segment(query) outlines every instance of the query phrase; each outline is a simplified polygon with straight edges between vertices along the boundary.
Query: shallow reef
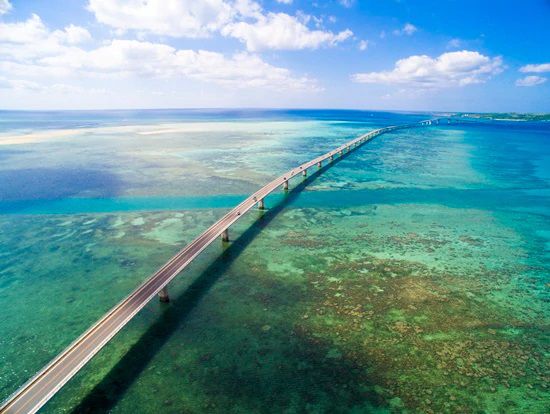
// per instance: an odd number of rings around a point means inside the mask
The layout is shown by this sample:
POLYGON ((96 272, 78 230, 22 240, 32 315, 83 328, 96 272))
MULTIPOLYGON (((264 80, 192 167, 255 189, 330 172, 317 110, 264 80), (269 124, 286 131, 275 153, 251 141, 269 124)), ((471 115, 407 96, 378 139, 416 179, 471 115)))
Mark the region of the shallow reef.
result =
MULTIPOLYGON (((408 130, 378 138, 317 176, 311 175, 300 189, 266 199, 266 211, 252 211, 230 229, 230 243, 214 243, 169 286, 170 304, 152 301, 42 409, 46 413, 150 412, 198 413, 546 413, 549 397, 549 210, 548 131, 481 125, 408 130)), ((43 166, 55 180, 64 175, 52 167, 76 168, 81 162, 91 172, 105 169, 105 176, 89 173, 87 187, 71 180, 68 194, 28 191, 36 196, 33 200, 18 200, 0 219, 0 399, 5 398, 161 265, 228 210, 215 207, 174 210, 163 197, 240 195, 252 190, 271 177, 369 127, 409 120, 407 115, 391 115, 399 118, 358 122, 206 123, 202 125, 167 125, 86 131, 75 142, 65 139, 4 148, 3 176, 37 173, 31 167, 44 152, 43 166), (115 208, 119 196, 137 196, 129 210, 86 212, 86 199, 105 196, 115 208), (77 204, 80 214, 55 214, 65 199, 77 204), (41 206, 48 214, 25 213, 25 203, 41 206), (140 209, 153 204, 166 211, 140 209)), ((5 193, 17 198, 18 185, 3 186, 5 193)))

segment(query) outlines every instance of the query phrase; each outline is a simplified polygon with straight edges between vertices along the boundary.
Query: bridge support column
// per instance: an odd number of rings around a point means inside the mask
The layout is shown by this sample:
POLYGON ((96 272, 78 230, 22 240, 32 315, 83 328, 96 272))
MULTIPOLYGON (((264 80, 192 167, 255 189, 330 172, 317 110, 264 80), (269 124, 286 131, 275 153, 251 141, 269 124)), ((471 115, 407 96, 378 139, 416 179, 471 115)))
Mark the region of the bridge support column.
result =
POLYGON ((330 161, 333 161, 334 160, 334 156, 332 154, 330 157, 330 161))
POLYGON ((264 200, 263 198, 258 201, 258 208, 259 210, 263 210, 265 209, 264 200))
POLYGON ((302 171, 302 174, 305 178, 307 175, 307 169, 305 169, 302 171))
POLYGON ((321 168, 322 166, 322 162, 318 162, 317 165, 317 167, 321 168))
POLYGON ((229 236, 228 229, 226 229, 222 232, 221 236, 222 242, 228 242, 229 240, 229 236))
POLYGON ((288 182, 288 180, 285 180, 283 183, 283 187, 282 185, 283 190, 285 190, 285 191, 289 189, 288 182))
POLYGON ((343 155, 343 151, 341 149, 339 152, 340 157, 341 156, 343 155))
POLYGON ((168 291, 166 286, 160 290, 158 296, 159 294, 159 298, 160 302, 164 303, 168 303, 170 301, 168 291))

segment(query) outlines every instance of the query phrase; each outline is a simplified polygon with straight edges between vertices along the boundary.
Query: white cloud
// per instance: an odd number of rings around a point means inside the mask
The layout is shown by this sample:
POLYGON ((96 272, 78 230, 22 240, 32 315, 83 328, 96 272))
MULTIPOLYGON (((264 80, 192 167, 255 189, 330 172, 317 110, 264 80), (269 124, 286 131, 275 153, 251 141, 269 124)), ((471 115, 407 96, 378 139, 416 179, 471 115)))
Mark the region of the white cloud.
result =
MULTIPOLYGON (((352 36, 352 32, 348 29, 338 33, 322 30, 312 30, 307 26, 310 21, 319 28, 323 21, 313 16, 298 14, 294 16, 284 13, 265 12, 257 2, 248 0, 89 0, 88 8, 95 16, 98 21, 114 28, 119 35, 130 29, 142 34, 164 35, 174 37, 205 37, 218 32, 225 36, 234 37, 247 45, 249 52, 265 49, 288 49, 293 50, 326 46, 332 46, 352 36)), ((290 0, 283 0, 285 4, 290 4, 290 0)))
POLYGON ((72 25, 67 26, 64 30, 56 30, 52 32, 46 27, 38 15, 32 14, 30 18, 23 22, 7 23, 0 22, 0 42, 11 44, 18 44, 26 46, 33 45, 37 46, 45 42, 61 44, 77 44, 91 39, 90 33, 83 27, 72 25))
POLYGON ((9 0, 0 0, 0 15, 3 15, 8 13, 12 8, 12 6, 9 0))
POLYGON ((92 38, 89 32, 84 28, 71 24, 64 29, 60 34, 66 43, 73 45, 80 44, 90 40, 92 38))
POLYGON ((6 89, 31 91, 45 93, 54 93, 58 92, 64 94, 80 94, 84 93, 89 94, 91 93, 96 94, 103 94, 107 92, 105 89, 85 88, 79 86, 63 83, 45 84, 38 84, 40 83, 19 79, 8 79, 0 76, 0 89, 6 89))
POLYGON ((343 6, 347 8, 350 8, 354 5, 355 1, 356 0, 339 0, 339 3, 343 6))
POLYGON ((411 35, 415 33, 418 30, 417 27, 412 24, 408 23, 406 23, 402 30, 406 35, 411 35))
POLYGON ((547 79, 543 77, 537 76, 531 75, 533 76, 527 76, 516 81, 516 86, 526 87, 530 87, 538 85, 545 83, 547 79))
POLYGON ((410 36, 415 33, 418 29, 417 27, 410 23, 406 23, 401 29, 397 29, 393 31, 393 34, 397 36, 405 35, 410 36))
POLYGON ((447 49, 454 49, 459 48, 461 47, 463 43, 461 40, 462 39, 454 38, 450 40, 449 40, 447 44, 447 49))
POLYGON ((246 16, 251 16, 259 12, 260 8, 258 4, 247 0, 227 1, 223 0, 89 0, 88 8, 95 16, 98 21, 121 31, 134 30, 175 37, 207 37, 213 32, 220 29, 239 15, 246 16))
POLYGON ((2 42, 17 43, 29 43, 37 41, 48 34, 48 31, 38 15, 34 14, 29 19, 23 22, 11 23, 0 23, 0 38, 2 42))
POLYGON ((316 30, 311 30, 307 27, 295 17, 282 13, 269 13, 265 16, 259 17, 255 23, 240 22, 228 25, 222 31, 222 35, 235 37, 245 43, 249 51, 256 51, 266 49, 288 49, 293 50, 309 48, 314 49, 324 45, 331 46, 343 41, 353 35, 349 29, 336 34, 328 31, 316 30))
POLYGON ((284 4, 288 4, 286 5, 292 4, 293 0, 276 0, 278 2, 276 3, 284 4))
POLYGON ((0 77, 0 89, 4 89, 27 90, 40 90, 41 88, 38 83, 20 79, 9 79, 4 77, 0 77))
POLYGON ((50 31, 44 24, 38 15, 34 14, 25 21, 12 23, 6 23, 0 22, 0 61, 10 61, 2 63, 30 61, 36 58, 64 53, 66 49, 70 48, 77 44, 91 39, 90 33, 85 29, 81 27, 73 25, 68 26, 63 30, 50 31))
POLYGON ((469 85, 483 82, 493 75, 500 73, 504 69, 501 57, 490 58, 475 51, 465 51, 449 52, 434 58, 424 55, 411 56, 397 61, 393 70, 380 72, 360 73, 352 75, 352 80, 361 83, 394 84, 407 85, 426 88, 432 88, 469 85))
POLYGON ((363 51, 367 50, 369 43, 369 41, 367 40, 361 40, 358 46, 359 50, 363 51))
POLYGON ((262 87, 292 89, 317 89, 314 81, 305 77, 295 79, 287 69, 273 66, 263 61, 260 57, 246 53, 239 53, 229 58, 219 53, 201 50, 178 50, 168 45, 132 40, 114 40, 109 44, 81 56, 79 60, 70 55, 60 61, 48 62, 61 65, 74 64, 79 65, 79 69, 113 74, 131 74, 148 77, 173 77, 182 76, 234 87, 262 87))
POLYGON ((519 69, 520 72, 527 73, 539 73, 550 72, 550 63, 545 63, 543 64, 529 64, 524 66, 519 69))
POLYGON ((77 79, 119 76, 127 76, 155 78, 187 78, 200 80, 217 84, 238 87, 314 90, 320 89, 315 80, 305 77, 296 77, 287 69, 271 65, 255 55, 247 53, 240 53, 227 57, 220 53, 198 50, 181 50, 165 44, 133 40, 112 40, 99 47, 88 49, 76 45, 91 39, 89 32, 80 27, 72 25, 62 30, 49 31, 38 15, 32 15, 27 21, 13 23, 0 23, 0 76, 3 80, 3 87, 35 89, 35 84, 52 84, 59 83, 59 79, 73 76, 77 79))

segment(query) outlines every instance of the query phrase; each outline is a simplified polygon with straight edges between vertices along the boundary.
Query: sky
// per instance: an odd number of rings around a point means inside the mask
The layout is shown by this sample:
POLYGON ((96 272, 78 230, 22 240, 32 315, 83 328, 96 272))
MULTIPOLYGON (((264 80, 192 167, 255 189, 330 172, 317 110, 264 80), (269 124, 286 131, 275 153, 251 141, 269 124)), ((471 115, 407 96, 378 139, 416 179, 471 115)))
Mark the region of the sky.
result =
POLYGON ((437 1, 417 0, 121 0, 0 0, 0 109, 212 108, 238 107, 277 108, 337 108, 418 111, 505 112, 550 112, 550 0, 441 0, 437 1))

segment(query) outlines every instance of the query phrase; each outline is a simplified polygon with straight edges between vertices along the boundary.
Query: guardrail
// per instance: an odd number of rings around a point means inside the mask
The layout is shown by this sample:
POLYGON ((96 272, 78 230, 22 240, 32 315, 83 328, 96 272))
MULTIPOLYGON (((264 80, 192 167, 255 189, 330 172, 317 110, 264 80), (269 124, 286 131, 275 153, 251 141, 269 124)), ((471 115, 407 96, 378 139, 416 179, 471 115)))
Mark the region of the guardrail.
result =
POLYGON ((288 181, 297 175, 307 175, 307 170, 316 166, 321 167, 323 162, 350 151, 370 141, 377 136, 395 130, 430 125, 435 122, 439 123, 438 119, 411 124, 386 127, 369 132, 287 172, 264 186, 235 207, 179 252, 123 300, 115 306, 4 402, 0 409, 0 414, 12 414, 35 413, 60 389, 96 354, 158 293, 162 301, 168 301, 167 284, 183 270, 207 247, 221 236, 223 240, 228 240, 228 228, 254 206, 264 207, 264 198, 279 187, 288 188, 288 181))

